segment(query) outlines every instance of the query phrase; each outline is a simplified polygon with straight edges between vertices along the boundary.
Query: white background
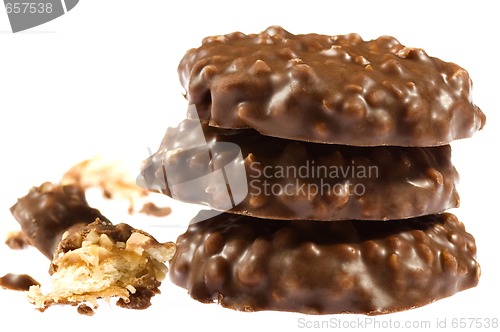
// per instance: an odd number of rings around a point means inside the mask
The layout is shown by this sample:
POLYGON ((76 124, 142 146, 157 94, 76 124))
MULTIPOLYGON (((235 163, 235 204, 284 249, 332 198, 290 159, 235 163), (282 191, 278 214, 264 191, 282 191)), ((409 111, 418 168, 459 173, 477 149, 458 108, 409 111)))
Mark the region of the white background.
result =
MULTIPOLYGON (((166 127, 176 125, 183 117, 187 106, 177 77, 177 65, 187 49, 199 46, 202 38, 208 35, 223 34, 238 30, 247 33, 260 32, 270 25, 281 25, 292 33, 318 32, 331 35, 357 32, 366 40, 385 34, 395 36, 405 45, 424 48, 428 54, 457 63, 468 70, 474 82, 474 100, 488 117, 486 128, 472 138, 453 143, 453 160, 460 174, 461 208, 453 210, 476 238, 482 274, 479 286, 422 308, 374 318, 379 322, 402 324, 429 320, 434 328, 437 321, 445 319, 450 330, 453 318, 500 318, 498 306, 500 275, 498 265, 499 241, 497 145, 499 141, 498 110, 500 106, 498 88, 499 70, 497 33, 500 29, 498 15, 492 2, 476 1, 463 4, 458 1, 300 1, 166 1, 82 0, 73 10, 56 20, 22 33, 12 34, 5 11, 0 7, 0 239, 0 276, 8 272, 29 273, 41 281, 46 280, 48 261, 34 250, 12 252, 3 245, 3 234, 18 227, 7 209, 31 187, 48 180, 57 181, 63 172, 73 164, 99 154, 111 160, 124 159, 136 174, 141 161, 148 156, 148 148, 157 149, 166 127)), ((154 298, 152 307, 144 311, 132 311, 102 304, 94 317, 79 316, 73 307, 53 307, 42 314, 34 310, 21 293, 0 290, 0 330, 12 322, 45 330, 49 328, 86 330, 109 325, 118 331, 155 327, 161 331, 203 329, 232 331, 270 329, 291 330, 300 329, 299 318, 311 323, 321 320, 339 319, 355 326, 364 316, 347 315, 313 316, 275 312, 244 313, 236 312, 214 305, 204 305, 190 299, 184 290, 166 280, 161 287, 162 294, 154 298)), ((161 240, 174 240, 185 229, 168 225, 185 224, 199 207, 180 204, 163 198, 174 210, 174 214, 164 220, 129 217, 124 213, 125 205, 111 208, 107 205, 97 206, 110 218, 143 226, 161 240)))

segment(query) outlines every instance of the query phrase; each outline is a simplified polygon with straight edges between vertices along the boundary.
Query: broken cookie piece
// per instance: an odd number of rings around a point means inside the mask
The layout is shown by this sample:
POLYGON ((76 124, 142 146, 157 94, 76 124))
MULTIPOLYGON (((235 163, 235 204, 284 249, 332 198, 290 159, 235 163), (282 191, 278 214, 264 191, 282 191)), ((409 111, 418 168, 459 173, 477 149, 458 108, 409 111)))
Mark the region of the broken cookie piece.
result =
POLYGON ((51 260, 50 270, 51 284, 47 292, 38 286, 30 287, 28 295, 30 301, 42 310, 53 304, 78 304, 89 302, 95 306, 97 298, 119 297, 121 306, 138 309, 143 309, 148 306, 126 305, 135 302, 147 303, 154 294, 159 293, 158 289, 168 270, 165 264, 175 254, 175 245, 171 242, 159 243, 152 235, 122 223, 114 225, 97 210, 87 205, 82 187, 74 185, 63 186, 44 182, 42 186, 31 189, 28 195, 18 200, 11 210, 31 242, 51 260), (144 294, 149 294, 148 300, 144 301, 144 294), (140 297, 140 301, 134 301, 135 296, 140 297))

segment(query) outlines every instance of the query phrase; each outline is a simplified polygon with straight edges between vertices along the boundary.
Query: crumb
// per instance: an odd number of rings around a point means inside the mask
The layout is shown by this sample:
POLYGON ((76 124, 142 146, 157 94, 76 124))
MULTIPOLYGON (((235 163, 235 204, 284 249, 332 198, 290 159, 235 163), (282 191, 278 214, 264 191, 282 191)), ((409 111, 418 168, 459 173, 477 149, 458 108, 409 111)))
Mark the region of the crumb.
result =
POLYGON ((122 199, 129 202, 129 206, 128 213, 133 214, 136 202, 150 193, 144 188, 139 187, 136 183, 134 178, 127 172, 124 165, 118 162, 108 162, 99 157, 96 157, 91 159, 85 160, 71 167, 63 176, 60 182, 62 185, 75 184, 80 185, 83 189, 96 188, 101 189, 103 196, 107 199, 122 199))
POLYGON ((10 290, 21 291, 28 291, 31 286, 40 286, 40 283, 30 276, 26 274, 15 274, 9 273, 0 278, 0 287, 10 290))
POLYGON ((91 316, 93 316, 95 313, 93 309, 89 306, 86 304, 80 304, 77 308, 77 312, 82 315, 91 316))
POLYGON ((139 212, 148 215, 158 217, 163 217, 168 216, 171 212, 172 211, 170 207, 160 207, 155 204, 152 202, 148 202, 143 205, 143 206, 139 212))
POLYGON ((10 231, 7 235, 6 240, 5 238, 5 243, 10 249, 15 250, 20 250, 25 249, 29 246, 31 245, 31 244, 28 238, 23 231, 17 230, 19 231, 10 231))
POLYGON ((159 288, 148 289, 142 288, 138 288, 136 292, 129 297, 128 302, 122 299, 122 298, 118 300, 116 304, 120 307, 128 309, 142 310, 146 309, 151 306, 151 298, 155 295, 160 293, 159 288))

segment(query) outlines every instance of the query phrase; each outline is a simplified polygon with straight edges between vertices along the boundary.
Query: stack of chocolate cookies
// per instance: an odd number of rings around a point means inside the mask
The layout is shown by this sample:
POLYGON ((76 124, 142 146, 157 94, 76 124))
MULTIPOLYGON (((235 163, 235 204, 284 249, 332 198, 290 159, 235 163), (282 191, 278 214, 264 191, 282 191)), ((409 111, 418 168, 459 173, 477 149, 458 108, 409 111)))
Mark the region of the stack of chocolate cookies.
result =
POLYGON ((171 262, 170 276, 174 283, 187 289, 193 298, 202 302, 218 302, 228 308, 247 311, 274 310, 324 314, 333 313, 381 314, 418 307, 476 285, 480 274, 474 239, 455 216, 443 211, 460 205, 455 185, 458 175, 451 161, 450 141, 468 137, 485 125, 485 115, 471 101, 471 82, 466 71, 458 66, 427 55, 423 50, 406 47, 390 36, 364 42, 357 34, 330 36, 314 34, 294 35, 278 27, 271 27, 261 33, 246 35, 238 32, 204 39, 201 48, 189 50, 179 65, 179 75, 192 111, 182 125, 168 130, 159 150, 143 164, 143 177, 148 187, 184 201, 206 204, 214 210, 201 212, 177 241, 177 251, 171 262))

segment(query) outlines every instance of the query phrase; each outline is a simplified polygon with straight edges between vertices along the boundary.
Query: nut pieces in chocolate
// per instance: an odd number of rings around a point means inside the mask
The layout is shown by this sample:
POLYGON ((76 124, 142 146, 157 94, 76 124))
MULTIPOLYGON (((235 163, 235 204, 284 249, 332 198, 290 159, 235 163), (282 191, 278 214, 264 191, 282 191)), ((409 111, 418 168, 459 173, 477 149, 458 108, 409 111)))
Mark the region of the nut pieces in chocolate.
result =
POLYGON ((13 215, 19 223, 23 232, 30 241, 30 243, 48 258, 52 259, 56 248, 62 236, 70 227, 80 224, 87 224, 92 222, 98 218, 103 221, 108 221, 98 210, 90 207, 87 202, 84 191, 80 186, 74 185, 67 185, 63 186, 55 184, 49 182, 45 182, 39 186, 31 188, 27 195, 19 199, 10 209, 13 215))
POLYGON ((179 64, 179 76, 189 104, 187 119, 176 128, 169 128, 158 151, 143 164, 141 181, 151 190, 164 193, 182 201, 205 204, 215 210, 200 213, 177 241, 178 250, 171 263, 170 276, 173 282, 187 289, 192 298, 205 303, 216 302, 227 308, 246 311, 272 310, 322 314, 343 313, 382 314, 415 308, 475 286, 480 276, 474 239, 455 216, 443 211, 460 205, 455 186, 459 176, 451 162, 450 141, 469 137, 484 126, 486 118, 471 99, 471 81, 466 71, 457 65, 429 56, 421 49, 405 47, 392 37, 385 36, 366 42, 359 35, 330 36, 315 34, 294 35, 279 27, 271 27, 258 34, 233 33, 205 38, 199 48, 189 50, 179 64), (299 170, 305 167, 308 171, 327 170, 302 176, 299 170), (243 177, 240 186, 234 186, 234 179, 243 177), (352 183, 363 187, 363 191, 353 190, 352 183), (332 176, 332 168, 343 176, 332 176), (210 176, 222 170, 222 177, 210 176), (303 186, 310 190, 303 193, 298 189, 303 186))

